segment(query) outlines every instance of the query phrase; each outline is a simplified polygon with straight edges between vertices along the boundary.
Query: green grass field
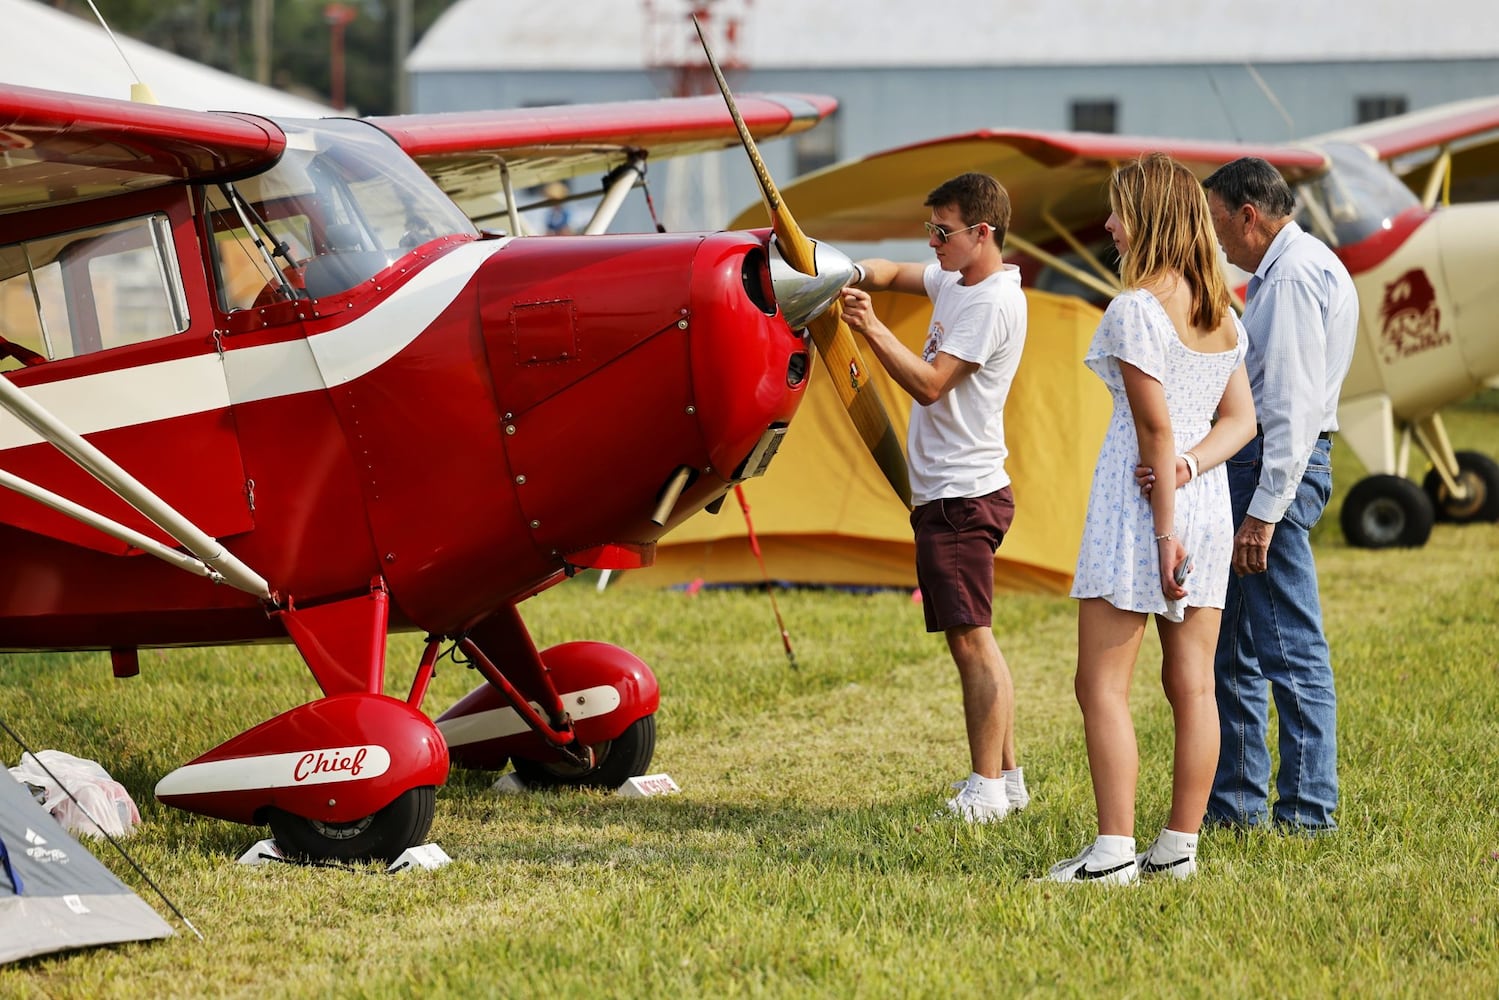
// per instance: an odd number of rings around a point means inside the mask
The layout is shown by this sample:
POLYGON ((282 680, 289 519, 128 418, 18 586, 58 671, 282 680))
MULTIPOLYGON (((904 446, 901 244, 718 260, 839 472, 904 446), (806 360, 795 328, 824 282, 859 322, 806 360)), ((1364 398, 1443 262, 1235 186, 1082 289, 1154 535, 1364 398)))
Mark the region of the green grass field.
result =
MULTIPOLYGON (((208 939, 198 942, 107 844, 94 852, 180 930, 173 940, 52 956, 0 968, 0 997, 502 997, 1395 996, 1492 997, 1499 993, 1499 723, 1499 526, 1439 526, 1425 550, 1366 552, 1342 545, 1335 497, 1318 540, 1324 603, 1341 694, 1342 831, 1327 839, 1205 834, 1197 880, 1118 889, 1037 885, 1032 879, 1092 837, 1094 816, 1078 711, 1071 693, 1076 609, 1068 599, 1013 595, 1000 600, 995 628, 1016 676, 1020 749, 1034 801, 1024 814, 978 829, 933 817, 951 781, 967 772, 956 677, 940 638, 922 633, 920 609, 904 594, 781 593, 779 599, 801 666, 788 668, 764 593, 605 591, 579 581, 543 594, 523 607, 539 646, 581 637, 620 642, 654 665, 663 689, 655 770, 672 774, 683 793, 640 801, 582 792, 495 796, 490 775, 455 770, 440 794, 432 837, 455 861, 443 869, 402 874, 234 864, 241 851, 269 833, 161 808, 150 793, 159 776, 237 732, 317 694, 289 647, 143 652, 140 678, 113 680, 104 654, 0 656, 0 714, 36 748, 57 748, 99 761, 131 791, 146 820, 127 848, 208 939)), ((1171 717, 1159 688, 1158 648, 1147 642, 1133 695, 1142 755, 1138 838, 1147 843, 1166 816, 1171 717)), ((1452 413, 1448 425, 1457 446, 1499 452, 1499 393, 1490 393, 1452 413)), ((448 666, 438 674, 426 707, 435 715, 478 681, 448 666)), ((392 640, 389 691, 403 697, 419 645, 410 635, 392 640)), ((1338 484, 1345 489, 1360 472, 1340 457, 1338 484)), ((14 766, 20 750, 5 741, 0 758, 14 766)))

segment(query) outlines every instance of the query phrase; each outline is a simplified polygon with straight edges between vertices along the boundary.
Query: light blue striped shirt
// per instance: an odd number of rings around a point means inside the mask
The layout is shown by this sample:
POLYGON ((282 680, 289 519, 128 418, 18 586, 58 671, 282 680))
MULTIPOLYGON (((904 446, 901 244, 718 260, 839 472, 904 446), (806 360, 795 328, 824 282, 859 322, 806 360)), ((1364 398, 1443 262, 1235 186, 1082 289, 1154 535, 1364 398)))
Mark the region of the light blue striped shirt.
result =
POLYGON ((1249 283, 1243 321, 1249 341, 1246 365, 1257 415, 1264 434, 1261 471, 1257 490, 1247 510, 1250 516, 1277 524, 1294 499, 1320 432, 1337 430, 1337 405, 1342 383, 1352 360, 1358 328, 1358 301, 1355 287, 1345 267, 1325 244, 1292 221, 1285 225, 1271 243, 1249 283))

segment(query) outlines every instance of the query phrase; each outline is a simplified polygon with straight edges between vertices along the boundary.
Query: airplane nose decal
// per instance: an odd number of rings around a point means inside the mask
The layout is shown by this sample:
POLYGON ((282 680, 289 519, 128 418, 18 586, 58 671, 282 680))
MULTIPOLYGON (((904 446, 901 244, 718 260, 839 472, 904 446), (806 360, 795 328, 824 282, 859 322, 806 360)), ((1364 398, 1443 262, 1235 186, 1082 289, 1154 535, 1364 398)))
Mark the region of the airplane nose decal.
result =
POLYGON ((1443 330, 1441 325, 1442 315, 1433 283, 1424 268, 1412 268, 1385 287, 1380 313, 1380 353, 1386 365, 1449 343, 1453 340, 1450 331, 1443 330))

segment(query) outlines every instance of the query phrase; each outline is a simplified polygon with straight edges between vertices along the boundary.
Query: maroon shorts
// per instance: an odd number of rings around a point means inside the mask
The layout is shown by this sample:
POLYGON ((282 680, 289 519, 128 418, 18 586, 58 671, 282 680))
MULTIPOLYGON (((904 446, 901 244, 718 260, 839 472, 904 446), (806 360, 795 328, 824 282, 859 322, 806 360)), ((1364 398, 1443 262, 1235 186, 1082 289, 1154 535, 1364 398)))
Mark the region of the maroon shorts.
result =
POLYGON ((914 508, 910 520, 914 531, 918 582, 928 632, 936 632, 963 625, 991 626, 995 554, 1011 524, 1014 512, 1013 491, 1006 487, 987 495, 974 498, 939 499, 914 508))

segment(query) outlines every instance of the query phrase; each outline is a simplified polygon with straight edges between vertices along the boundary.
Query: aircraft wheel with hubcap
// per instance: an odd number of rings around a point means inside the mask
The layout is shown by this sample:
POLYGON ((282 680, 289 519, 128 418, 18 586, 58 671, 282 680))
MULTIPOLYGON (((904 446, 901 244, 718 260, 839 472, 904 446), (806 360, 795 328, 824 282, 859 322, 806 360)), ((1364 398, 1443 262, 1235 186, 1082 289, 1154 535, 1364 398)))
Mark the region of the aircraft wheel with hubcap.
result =
POLYGON ((345 824, 334 824, 311 820, 277 809, 270 810, 268 821, 278 847, 287 856, 313 860, 346 861, 378 860, 391 863, 406 849, 424 843, 432 823, 435 810, 436 787, 423 786, 408 790, 375 814, 345 824))
POLYGON ((619 788, 628 778, 646 773, 653 757, 656 729, 654 714, 637 719, 617 739, 592 745, 596 762, 593 768, 585 769, 569 761, 539 762, 511 756, 517 776, 529 787, 574 787, 619 788))
POLYGON ((1438 520, 1459 523, 1490 522, 1499 521, 1499 462, 1480 452, 1460 451, 1455 454, 1459 469, 1457 478, 1459 483, 1468 493, 1467 498, 1460 500, 1454 497, 1442 481, 1435 469, 1429 471, 1422 486, 1433 503, 1438 520))
POLYGON ((1342 528, 1349 545, 1365 548, 1420 547, 1429 539, 1435 515, 1432 503, 1424 491, 1414 483, 1400 476, 1374 475, 1359 481, 1350 491, 1342 506, 1340 518, 1342 528))

